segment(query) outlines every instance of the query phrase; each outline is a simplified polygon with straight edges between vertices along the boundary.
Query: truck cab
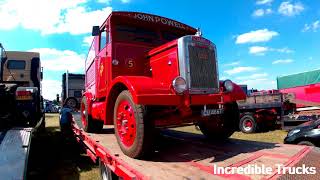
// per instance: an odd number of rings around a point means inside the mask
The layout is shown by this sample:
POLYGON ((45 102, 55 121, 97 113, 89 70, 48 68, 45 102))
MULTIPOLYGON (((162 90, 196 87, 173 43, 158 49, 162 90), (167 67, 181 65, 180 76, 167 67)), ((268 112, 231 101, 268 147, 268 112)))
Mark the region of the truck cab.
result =
POLYGON ((40 57, 39 53, 35 52, 7 51, 2 50, 1 59, 1 68, 0 72, 1 76, 0 89, 0 95, 1 103, 0 101, 1 110, 0 117, 2 126, 22 125, 23 126, 35 126, 40 120, 43 116, 43 106, 41 92, 41 86, 42 74, 40 61, 40 57))
POLYGON ((239 114, 236 100, 245 99, 245 95, 241 88, 230 80, 219 81, 218 74, 217 50, 215 44, 203 37, 198 30, 185 24, 160 16, 136 12, 112 12, 102 25, 93 27, 92 34, 94 38, 86 59, 85 70, 85 89, 81 105, 82 123, 85 131, 94 132, 101 130, 104 124, 114 125, 116 137, 120 147, 125 154, 131 157, 142 157, 152 146, 155 128, 175 127, 187 125, 198 125, 205 136, 211 139, 224 139, 229 137, 235 130, 239 121, 239 114))

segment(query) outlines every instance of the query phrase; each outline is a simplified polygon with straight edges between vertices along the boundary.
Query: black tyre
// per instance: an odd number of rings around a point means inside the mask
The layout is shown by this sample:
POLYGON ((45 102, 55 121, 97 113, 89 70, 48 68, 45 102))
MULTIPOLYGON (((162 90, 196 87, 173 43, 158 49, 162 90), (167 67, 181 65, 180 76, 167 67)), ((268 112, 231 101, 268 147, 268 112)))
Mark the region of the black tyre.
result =
POLYGON ((304 145, 311 146, 315 146, 312 142, 308 141, 301 141, 297 144, 300 145, 304 145))
POLYGON ((141 105, 135 104, 131 95, 129 91, 125 90, 126 91, 121 92, 118 97, 115 103, 114 110, 114 118, 113 116, 115 131, 115 135, 117 139, 119 145, 124 154, 130 157, 134 158, 138 158, 143 156, 149 153, 152 147, 153 139, 153 127, 152 122, 146 119, 146 111, 145 107, 141 105))
POLYGON ((103 126, 103 121, 99 120, 93 120, 91 116, 88 112, 88 105, 86 97, 84 97, 82 98, 81 107, 81 124, 84 131, 89 132, 98 132, 102 130, 103 126))
POLYGON ((99 158, 99 162, 100 176, 101 180, 115 180, 120 178, 113 172, 112 172, 110 168, 108 168, 99 158))
POLYGON ((219 117, 215 116, 213 116, 207 121, 199 122, 199 124, 198 125, 201 131, 205 136, 211 140, 220 141, 226 140, 228 138, 236 131, 236 127, 239 121, 239 114, 238 105, 235 103, 229 103, 231 104, 226 104, 224 108, 224 114, 219 117))
POLYGON ((244 133, 253 133, 257 131, 258 125, 252 113, 245 113, 241 119, 240 120, 239 125, 239 129, 244 133))
POLYGON ((77 99, 73 97, 70 97, 66 99, 66 103, 70 108, 77 109, 78 107, 78 103, 77 99))

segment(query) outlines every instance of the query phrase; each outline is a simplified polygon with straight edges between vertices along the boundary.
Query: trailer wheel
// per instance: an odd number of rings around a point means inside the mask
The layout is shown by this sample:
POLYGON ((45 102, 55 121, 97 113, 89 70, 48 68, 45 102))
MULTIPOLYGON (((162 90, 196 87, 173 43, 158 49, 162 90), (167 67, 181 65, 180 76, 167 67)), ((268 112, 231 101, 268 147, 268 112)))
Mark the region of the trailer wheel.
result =
POLYGON ((93 120, 91 116, 89 115, 88 110, 88 106, 86 97, 84 97, 82 98, 81 107, 81 120, 82 128, 87 132, 98 132, 102 130, 103 126, 103 121, 97 120, 93 120))
POLYGON ((199 122, 199 124, 198 125, 201 131, 205 136, 211 140, 220 141, 226 140, 227 139, 236 131, 236 127, 239 121, 239 114, 238 105, 235 103, 230 103, 225 105, 224 110, 224 114, 221 116, 213 116, 207 121, 199 122))
POLYGON ((134 158, 138 158, 143 156, 150 152, 152 145, 153 134, 152 133, 153 127, 151 121, 147 121, 146 116, 146 111, 145 107, 141 105, 135 104, 131 95, 129 91, 125 90, 120 93, 115 103, 114 110, 114 121, 115 135, 117 139, 119 145, 124 154, 130 157, 134 158))
POLYGON ((101 180, 114 180, 119 179, 115 173, 111 171, 111 169, 106 166, 101 160, 100 158, 99 160, 99 164, 100 174, 101 180))
POLYGON ((258 127, 257 123, 252 113, 245 113, 243 117, 240 120, 239 125, 239 129, 244 133, 253 133, 257 131, 257 127, 258 127))

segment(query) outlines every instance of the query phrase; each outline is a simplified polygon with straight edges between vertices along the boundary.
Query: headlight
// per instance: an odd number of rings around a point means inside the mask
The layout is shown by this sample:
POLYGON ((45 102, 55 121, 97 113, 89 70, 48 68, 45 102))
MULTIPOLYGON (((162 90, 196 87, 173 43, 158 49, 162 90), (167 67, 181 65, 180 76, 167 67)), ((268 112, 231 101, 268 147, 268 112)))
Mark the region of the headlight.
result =
POLYGON ((233 91, 233 87, 234 89, 233 84, 231 80, 225 80, 223 84, 226 91, 229 92, 233 91))
POLYGON ((187 88, 186 81, 185 79, 179 76, 175 78, 172 83, 173 87, 176 92, 180 94, 184 92, 187 88))
POLYGON ((289 131, 288 136, 287 134, 288 137, 293 135, 301 131, 299 130, 301 129, 297 129, 289 131))

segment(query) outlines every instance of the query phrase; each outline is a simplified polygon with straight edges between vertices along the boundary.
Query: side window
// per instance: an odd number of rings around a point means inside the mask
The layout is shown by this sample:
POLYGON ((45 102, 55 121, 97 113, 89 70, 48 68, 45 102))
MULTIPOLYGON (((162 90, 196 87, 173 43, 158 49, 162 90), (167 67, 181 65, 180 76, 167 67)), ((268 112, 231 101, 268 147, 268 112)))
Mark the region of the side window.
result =
POLYGON ((101 32, 100 37, 100 50, 104 48, 106 46, 107 42, 107 35, 105 30, 101 32))
POLYGON ((11 69, 24 70, 26 65, 26 62, 22 60, 8 60, 7 67, 9 69, 11 69))

